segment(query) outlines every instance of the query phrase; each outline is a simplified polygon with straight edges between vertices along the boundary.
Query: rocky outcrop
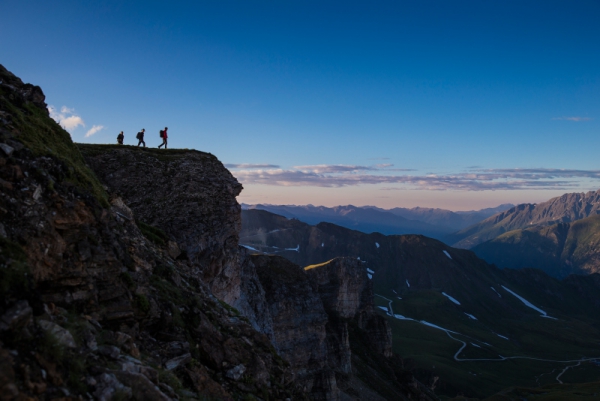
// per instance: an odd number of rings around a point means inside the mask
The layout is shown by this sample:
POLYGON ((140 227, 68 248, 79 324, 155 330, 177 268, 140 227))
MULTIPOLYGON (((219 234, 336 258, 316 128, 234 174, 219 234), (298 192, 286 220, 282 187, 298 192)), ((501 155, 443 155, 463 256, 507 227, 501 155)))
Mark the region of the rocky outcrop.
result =
POLYGON ((251 261, 254 265, 264 292, 268 310, 261 313, 268 313, 273 321, 274 344, 276 348, 290 363, 295 370, 299 381, 303 384, 306 391, 311 393, 313 399, 324 400, 334 400, 338 399, 335 377, 328 372, 327 363, 326 326, 328 319, 319 296, 315 291, 303 269, 284 258, 258 255, 250 256, 251 261))
POLYGON ((359 259, 344 257, 346 258, 337 258, 323 264, 309 266, 305 268, 311 282, 315 284, 326 311, 330 318, 328 334, 328 341, 331 358, 335 360, 334 366, 339 366, 341 371, 345 373, 351 373, 351 354, 348 336, 348 319, 354 319, 359 327, 367 332, 374 351, 388 357, 392 356, 392 332, 385 318, 375 314, 373 308, 373 292, 372 281, 368 279, 366 269, 359 259))
MULTIPOLYGON (((167 212, 138 216, 121 197, 106 192, 64 130, 48 117, 41 91, 0 69, 0 391, 1 399, 77 399, 81 398, 156 400, 209 398, 228 400, 255 397, 275 399, 304 399, 288 364, 277 354, 267 336, 255 330, 237 311, 214 296, 210 289, 236 297, 237 251, 238 208, 234 197, 241 188, 213 156, 190 151, 175 160, 167 159, 159 183, 166 186, 168 179, 193 189, 196 184, 168 169, 182 167, 187 161, 205 173, 201 190, 179 198, 181 211, 163 199, 156 199, 165 210, 202 220, 202 230, 180 217, 181 230, 170 236, 144 220, 169 227, 167 212)), ((108 153, 130 161, 127 154, 112 153, 108 153)))
POLYGON ((142 149, 114 146, 109 150, 92 145, 79 145, 88 163, 111 192, 118 193, 132 210, 138 220, 162 230, 175 242, 183 253, 179 258, 184 259, 191 268, 189 272, 209 285, 214 295, 232 305, 240 296, 240 261, 238 251, 238 234, 241 228, 240 207, 235 198, 243 188, 216 157, 207 153, 189 150, 171 150, 167 153, 162 150, 146 148, 142 149))

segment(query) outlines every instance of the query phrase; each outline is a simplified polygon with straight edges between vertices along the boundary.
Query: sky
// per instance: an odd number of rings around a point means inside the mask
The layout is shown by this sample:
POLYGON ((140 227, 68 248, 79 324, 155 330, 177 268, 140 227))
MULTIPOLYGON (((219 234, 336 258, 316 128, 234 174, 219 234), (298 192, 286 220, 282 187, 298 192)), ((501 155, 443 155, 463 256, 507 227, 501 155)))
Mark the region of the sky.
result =
POLYGON ((160 145, 159 130, 169 126, 169 147, 197 149, 216 155, 245 187, 237 201, 248 203, 379 206, 384 207, 436 207, 454 210, 470 210, 510 203, 540 202, 567 192, 584 192, 600 189, 600 23, 600 2, 594 1, 307 1, 74 1, 0 0, 0 63, 27 82, 42 86, 53 117, 70 132, 74 142, 115 143, 118 132, 125 131, 125 144, 136 145, 135 134, 144 127, 148 146, 160 145))

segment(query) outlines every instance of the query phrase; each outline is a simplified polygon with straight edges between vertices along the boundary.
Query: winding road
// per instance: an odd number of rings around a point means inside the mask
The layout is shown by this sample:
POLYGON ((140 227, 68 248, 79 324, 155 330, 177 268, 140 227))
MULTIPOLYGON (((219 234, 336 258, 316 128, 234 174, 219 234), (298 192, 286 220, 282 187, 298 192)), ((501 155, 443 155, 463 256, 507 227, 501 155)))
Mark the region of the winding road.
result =
MULTIPOLYGON (((599 357, 591 358, 581 357, 583 358, 572 360, 556 360, 530 357, 526 356, 514 356, 506 357, 501 355, 497 358, 459 358, 460 353, 466 348, 467 343, 453 336, 452 334, 457 334, 473 340, 478 341, 466 335, 452 331, 425 321, 420 321, 415 319, 402 317, 404 318, 399 320, 409 320, 443 331, 452 339, 461 343, 462 344, 453 357, 455 361, 460 362, 485 361, 497 362, 515 359, 523 359, 556 363, 576 363, 575 365, 567 366, 557 375, 556 379, 560 384, 564 383, 559 379, 568 369, 579 366, 582 362, 589 361, 599 360, 599 357)), ((394 317, 392 303, 393 301, 379 294, 373 294, 388 301, 388 315, 394 317)), ((483 344, 490 345, 480 341, 483 344)))

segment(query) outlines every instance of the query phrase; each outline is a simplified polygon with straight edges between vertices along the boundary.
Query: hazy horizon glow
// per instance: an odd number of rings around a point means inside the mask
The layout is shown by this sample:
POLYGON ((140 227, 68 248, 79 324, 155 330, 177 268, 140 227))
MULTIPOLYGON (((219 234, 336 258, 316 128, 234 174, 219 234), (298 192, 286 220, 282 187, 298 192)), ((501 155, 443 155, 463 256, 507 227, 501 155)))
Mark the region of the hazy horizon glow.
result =
POLYGON ((246 187, 238 199, 247 203, 338 205, 373 205, 383 207, 438 207, 453 210, 468 210, 508 203, 540 202, 567 192, 585 192, 600 188, 600 168, 597 155, 600 144, 600 3, 594 0, 537 2, 425 1, 383 1, 367 6, 362 2, 317 1, 289 2, 251 1, 149 1, 57 2, 5 0, 0 7, 4 19, 0 27, 0 63, 25 81, 42 86, 54 118, 68 130, 75 142, 115 143, 118 132, 124 131, 126 144, 136 144, 135 133, 145 127, 148 146, 160 145, 159 129, 169 126, 169 147, 192 148, 215 154, 246 187))

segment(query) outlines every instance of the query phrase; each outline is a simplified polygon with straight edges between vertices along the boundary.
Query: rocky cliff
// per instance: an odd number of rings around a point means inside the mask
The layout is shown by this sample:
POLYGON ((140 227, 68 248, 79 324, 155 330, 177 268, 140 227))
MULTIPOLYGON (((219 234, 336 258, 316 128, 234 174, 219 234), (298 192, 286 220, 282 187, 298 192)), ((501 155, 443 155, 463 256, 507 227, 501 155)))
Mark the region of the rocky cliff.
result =
POLYGON ((240 207, 235 199, 243 188, 216 157, 210 154, 191 150, 171 150, 167 152, 147 148, 133 150, 129 147, 112 146, 109 150, 105 146, 79 145, 89 165, 111 192, 117 193, 126 201, 138 220, 163 230, 176 245, 172 244, 172 255, 193 268, 187 271, 209 285, 214 295, 232 305, 240 296, 240 263, 238 251, 238 234, 241 228, 240 207))
POLYGON ((0 66, 0 317, 0 399, 125 399, 148 400, 191 399, 296 399, 335 400, 342 399, 433 399, 431 394, 402 369, 400 360, 390 354, 391 338, 385 322, 373 313, 371 288, 363 268, 353 261, 335 261, 309 273, 283 258, 256 256, 237 245, 241 226, 240 208, 235 198, 243 188, 212 154, 188 150, 154 150, 112 145, 74 145, 68 134, 49 118, 42 90, 23 82, 0 66), (363 378, 373 378, 375 386, 363 378))
MULTIPOLYGON (((208 159, 198 165, 212 167, 205 181, 214 181, 210 198, 189 198, 189 213, 202 215, 205 225, 201 233, 192 225, 176 237, 170 237, 158 228, 144 223, 120 198, 108 193, 88 167, 67 133, 48 117, 40 88, 24 84, 0 65, 0 314, 0 400, 65 399, 122 399, 155 400, 211 398, 216 399, 266 398, 277 399, 302 399, 305 393, 295 384, 294 373, 276 352, 267 336, 257 331, 235 310, 212 295, 211 290, 236 293, 235 275, 226 270, 236 261, 228 252, 237 247, 235 195, 241 188, 223 167, 219 172, 216 158, 195 152, 187 152, 190 158, 208 159), (204 268, 198 271, 189 268, 194 262, 204 268), (181 241, 182 254, 174 240, 181 241)), ((165 220, 155 217, 157 224, 167 224, 165 220)))

